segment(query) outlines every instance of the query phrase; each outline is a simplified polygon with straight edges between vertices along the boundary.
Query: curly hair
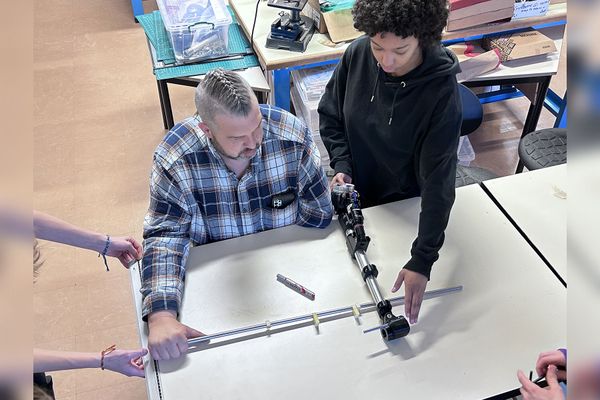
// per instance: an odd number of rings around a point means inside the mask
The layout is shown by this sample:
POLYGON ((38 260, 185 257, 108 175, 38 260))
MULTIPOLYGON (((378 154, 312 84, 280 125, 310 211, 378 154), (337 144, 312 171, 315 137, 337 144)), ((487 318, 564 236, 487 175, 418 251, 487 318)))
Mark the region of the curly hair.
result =
POLYGON ((379 33, 389 32, 401 37, 415 36, 418 40, 421 47, 426 48, 441 42, 442 32, 447 22, 448 12, 447 0, 356 0, 352 13, 354 17, 354 27, 372 37, 379 33))

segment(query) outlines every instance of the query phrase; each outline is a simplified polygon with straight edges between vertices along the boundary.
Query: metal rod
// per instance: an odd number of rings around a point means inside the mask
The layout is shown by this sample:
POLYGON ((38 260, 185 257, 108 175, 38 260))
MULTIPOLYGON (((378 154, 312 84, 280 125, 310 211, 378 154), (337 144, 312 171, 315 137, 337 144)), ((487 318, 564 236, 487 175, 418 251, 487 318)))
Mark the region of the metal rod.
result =
POLYGON ((365 281, 375 303, 376 304, 377 304, 383 301, 384 299, 380 291, 376 280, 374 277, 370 276, 365 281))
MULTIPOLYGON (((364 280, 376 305, 384 300, 384 296, 382 295, 377 283, 376 279, 371 276, 364 280)), ((357 250, 355 253, 355 257, 357 261, 359 269, 362 274, 362 269, 370 264, 367 257, 366 253, 362 250, 357 250)))
MULTIPOLYGON (((268 330, 273 327, 292 324, 294 323, 305 322, 313 320, 313 313, 294 317, 238 328, 196 338, 188 339, 188 345, 198 345, 212 340, 230 336, 234 336, 250 332, 262 330, 268 330)), ((425 300, 443 296, 452 293, 462 291, 463 286, 454 287, 429 291, 424 293, 423 298, 425 300)), ((329 317, 336 315, 340 316, 346 313, 352 316, 353 306, 348 306, 314 313, 319 318, 329 317)), ((376 303, 364 303, 359 305, 360 310, 364 313, 374 311, 376 307, 376 303)), ((388 299, 393 306, 403 304, 404 296, 388 299)))
POLYGON ((389 324, 384 324, 379 326, 378 326, 364 330, 363 331, 364 334, 379 330, 384 329, 389 327, 389 324))
POLYGON ((357 261, 359 269, 360 269, 362 273, 362 268, 363 268, 370 264, 369 263, 366 254, 363 250, 359 250, 355 251, 355 257, 357 261))

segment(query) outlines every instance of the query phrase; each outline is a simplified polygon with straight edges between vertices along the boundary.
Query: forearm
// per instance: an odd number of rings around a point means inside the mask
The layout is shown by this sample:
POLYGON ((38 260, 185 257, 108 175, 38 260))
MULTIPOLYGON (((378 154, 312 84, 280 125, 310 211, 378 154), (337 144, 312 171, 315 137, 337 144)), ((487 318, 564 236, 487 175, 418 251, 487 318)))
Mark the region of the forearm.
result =
MULTIPOLYGON (((448 223, 450 214, 454 201, 454 191, 451 187, 448 191, 422 194, 421 206, 422 210, 419 217, 418 235, 412 247, 411 252, 414 262, 421 264, 423 268, 430 269, 432 264, 438 259, 439 251, 443 244, 445 237, 444 233, 448 223)), ((420 269, 415 271, 423 273, 420 269)), ((424 274, 428 277, 428 272, 424 274)))
POLYGON ((453 179, 447 178, 448 182, 440 186, 436 183, 425 187, 421 199, 421 211, 419 218, 418 234, 411 248, 411 259, 406 267, 411 270, 422 274, 429 278, 432 265, 438 260, 440 250, 445 240, 445 232, 449 219, 450 214, 455 198, 454 183, 453 179))
POLYGON ((148 315, 156 311, 167 310, 178 312, 183 294, 185 274, 185 264, 189 250, 190 238, 164 237, 149 237, 144 242, 144 256, 142 266, 142 284, 141 291, 143 299, 142 306, 142 319, 147 320, 148 315))
POLYGON ((34 372, 47 372, 61 370, 88 368, 100 368, 101 352, 92 353, 57 351, 38 349, 33 349, 33 364, 34 372))
POLYGON ((301 160, 301 166, 299 172, 299 200, 298 215, 296 223, 301 226, 324 228, 329 225, 333 214, 333 210, 327 178, 320 164, 320 159, 313 156, 319 152, 310 138, 310 134, 308 131, 307 136, 308 140, 307 147, 310 151, 305 151, 301 160))
POLYGON ((33 221, 34 229, 34 233, 36 238, 65 244, 94 251, 101 252, 106 244, 106 235, 81 228, 54 217, 38 211, 34 211, 33 221))

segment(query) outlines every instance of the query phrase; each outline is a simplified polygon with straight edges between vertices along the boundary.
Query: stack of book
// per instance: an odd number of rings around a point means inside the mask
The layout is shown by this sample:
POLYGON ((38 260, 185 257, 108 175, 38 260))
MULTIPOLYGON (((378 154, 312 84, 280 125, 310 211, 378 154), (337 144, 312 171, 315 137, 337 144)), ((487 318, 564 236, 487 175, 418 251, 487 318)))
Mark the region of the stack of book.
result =
POLYGON ((515 0, 449 0, 450 11, 446 29, 448 31, 452 31, 464 29, 483 24, 513 18, 515 0))

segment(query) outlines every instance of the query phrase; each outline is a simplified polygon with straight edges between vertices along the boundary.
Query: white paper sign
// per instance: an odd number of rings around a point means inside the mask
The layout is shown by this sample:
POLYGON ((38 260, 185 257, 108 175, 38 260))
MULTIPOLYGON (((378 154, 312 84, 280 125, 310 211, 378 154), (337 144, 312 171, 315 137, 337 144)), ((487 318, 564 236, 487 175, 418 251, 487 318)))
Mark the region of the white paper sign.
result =
POLYGON ((514 11, 513 19, 517 19, 545 15, 548 9, 549 4, 550 0, 515 0, 514 11))

